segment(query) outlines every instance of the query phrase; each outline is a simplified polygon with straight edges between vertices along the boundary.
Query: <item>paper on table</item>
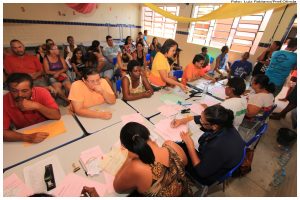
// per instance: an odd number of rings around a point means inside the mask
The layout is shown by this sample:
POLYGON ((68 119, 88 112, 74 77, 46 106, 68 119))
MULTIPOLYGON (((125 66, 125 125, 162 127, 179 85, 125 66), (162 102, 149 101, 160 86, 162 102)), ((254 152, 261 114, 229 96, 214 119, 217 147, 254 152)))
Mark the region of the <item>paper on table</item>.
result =
POLYGON ((88 149, 80 153, 80 161, 87 172, 87 174, 88 174, 92 176, 100 173, 101 169, 102 170, 100 166, 100 161, 103 154, 99 146, 95 146, 95 147, 88 149))
POLYGON ((45 166, 51 164, 52 164, 55 181, 57 186, 61 183, 65 175, 65 173, 61 165, 57 156, 56 155, 52 155, 52 156, 26 167, 23 170, 26 185, 27 185, 33 189, 34 193, 46 193, 47 191, 46 185, 44 180, 45 166))
POLYGON ((188 131, 188 129, 187 125, 180 125, 179 127, 175 128, 171 128, 170 124, 173 119, 172 118, 169 118, 161 120, 156 124, 155 123, 155 127, 154 131, 155 131, 162 136, 165 140, 180 141, 182 140, 180 136, 181 131, 186 132, 188 131))
POLYGON ((80 197, 81 193, 82 190, 84 186, 90 187, 94 187, 99 195, 100 196, 104 196, 105 192, 105 185, 95 181, 90 180, 84 177, 77 175, 73 173, 69 173, 59 185, 58 187, 57 187, 53 190, 51 192, 52 195, 58 197, 80 197))
POLYGON ((191 111, 197 115, 201 115, 201 114, 204 109, 204 107, 199 103, 193 103, 190 107, 191 111))
POLYGON ((225 89, 224 87, 214 87, 211 92, 213 96, 220 97, 218 98, 225 99, 226 98, 225 89))
POLYGON ((184 98, 178 96, 173 94, 165 94, 160 97, 161 101, 166 102, 164 103, 169 102, 170 102, 174 104, 177 104, 178 102, 179 101, 184 102, 184 98))
POLYGON ((183 107, 179 105, 175 104, 177 105, 163 105, 159 107, 158 106, 158 111, 162 113, 160 114, 166 117, 169 117, 176 114, 182 109, 183 109, 183 107))
POLYGON ((112 147, 112 149, 110 152, 103 156, 103 158, 100 163, 102 169, 103 169, 112 175, 116 175, 116 174, 123 164, 127 158, 128 151, 127 150, 120 147, 120 146, 118 147, 112 147))
POLYGON ((136 113, 128 115, 124 115, 121 117, 122 121, 122 122, 124 125, 128 123, 129 122, 136 122, 142 124, 144 124, 144 119, 139 113, 136 113))
POLYGON ((114 179, 116 177, 104 171, 103 173, 105 180, 105 185, 106 193, 109 193, 107 194, 114 192, 115 192, 113 185, 114 179))
MULTIPOLYGON (((66 131, 64 124, 64 121, 60 120, 58 120, 45 125, 42 125, 38 127, 26 130, 23 130, 22 133, 26 134, 30 134, 38 132, 45 132, 49 133, 49 136, 47 138, 55 137, 56 136, 65 133, 66 131)), ((27 146, 32 143, 30 143, 24 142, 24 145, 27 146)))
POLYGON ((3 182, 3 196, 6 197, 27 197, 33 194, 33 190, 26 185, 24 183, 15 173, 5 178, 3 182))

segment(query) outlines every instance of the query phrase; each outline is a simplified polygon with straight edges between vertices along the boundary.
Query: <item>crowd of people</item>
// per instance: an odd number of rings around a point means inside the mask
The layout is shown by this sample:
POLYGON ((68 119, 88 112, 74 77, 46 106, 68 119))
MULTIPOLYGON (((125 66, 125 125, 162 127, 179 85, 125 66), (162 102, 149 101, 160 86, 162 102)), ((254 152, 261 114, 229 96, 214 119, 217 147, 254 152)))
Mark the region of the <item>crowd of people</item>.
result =
MULTIPOLYGON (((199 124, 204 133, 198 140, 199 148, 195 150, 195 144, 188 133, 181 132, 182 143, 166 141, 161 148, 149 138, 150 133, 148 129, 139 123, 131 122, 123 127, 120 134, 121 143, 129 152, 128 157, 116 176, 114 182, 114 187, 117 192, 124 192, 134 189, 145 196, 191 196, 191 182, 186 175, 186 171, 204 185, 210 185, 240 162, 245 144, 238 132, 239 127, 244 119, 254 117, 272 109, 274 102, 274 98, 281 90, 291 71, 295 69, 297 61, 297 55, 294 51, 298 48, 296 39, 291 39, 284 50, 280 50, 281 43, 276 41, 257 58, 257 62, 254 66, 248 61, 250 54, 246 52, 242 54, 242 58, 230 64, 228 57, 229 48, 225 46, 221 48, 221 53, 216 58, 214 66, 211 62, 207 47, 202 47, 201 52, 196 54, 192 62, 184 68, 181 82, 171 72, 179 61, 178 57, 179 53, 178 43, 174 40, 168 38, 162 46, 155 36, 150 44, 147 40, 147 30, 140 32, 134 43, 130 35, 126 38, 123 46, 115 45, 112 36, 106 36, 107 46, 101 47, 99 41, 94 40, 89 48, 76 45, 73 36, 67 36, 67 44, 61 53, 57 44, 51 39, 47 39, 45 43, 37 48, 36 55, 26 54, 24 44, 20 41, 15 39, 10 42, 11 52, 4 55, 4 67, 6 88, 9 92, 4 95, 4 112, 3 116, 4 126, 4 142, 22 141, 34 143, 42 142, 47 137, 48 133, 23 134, 15 130, 50 119, 58 120, 61 116, 56 98, 62 99, 62 106, 70 106, 70 110, 80 116, 107 120, 111 118, 113 113, 109 112, 90 110, 89 107, 105 103, 113 105, 116 101, 116 92, 113 86, 113 82, 118 79, 122 80, 122 85, 123 100, 129 101, 145 98, 151 98, 154 92, 166 86, 171 87, 177 86, 187 92, 187 83, 202 78, 215 82, 221 78, 228 78, 225 88, 225 93, 228 98, 219 105, 209 106, 202 104, 205 109, 200 116, 190 116, 185 118, 173 120, 169 126, 177 127, 192 120, 199 124), (251 83, 252 93, 247 99, 241 97, 246 93, 245 79, 252 75, 251 83)), ((289 100, 291 104, 287 109, 272 118, 280 118, 295 107, 296 78, 292 78, 294 85, 283 100, 289 100)))

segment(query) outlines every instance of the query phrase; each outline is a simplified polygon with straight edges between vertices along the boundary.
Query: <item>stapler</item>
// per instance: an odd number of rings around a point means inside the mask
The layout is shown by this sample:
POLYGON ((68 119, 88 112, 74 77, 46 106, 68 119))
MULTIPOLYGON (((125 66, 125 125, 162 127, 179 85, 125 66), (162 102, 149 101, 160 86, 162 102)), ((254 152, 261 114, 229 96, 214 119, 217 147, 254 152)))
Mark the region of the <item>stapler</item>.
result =
POLYGON ((49 191, 55 188, 56 186, 53 170, 52 164, 48 164, 50 165, 46 165, 45 168, 44 180, 46 184, 47 190, 48 191, 49 191))

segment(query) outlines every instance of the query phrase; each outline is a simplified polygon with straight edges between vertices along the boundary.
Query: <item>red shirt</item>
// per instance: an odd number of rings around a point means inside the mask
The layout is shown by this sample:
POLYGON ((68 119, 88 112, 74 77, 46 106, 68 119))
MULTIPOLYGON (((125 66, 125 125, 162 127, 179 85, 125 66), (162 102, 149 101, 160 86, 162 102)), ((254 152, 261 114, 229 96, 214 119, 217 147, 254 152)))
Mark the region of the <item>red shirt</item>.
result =
MULTIPOLYGON (((16 107, 15 102, 10 92, 3 96, 3 109, 4 113, 3 114, 3 126, 4 130, 10 129, 9 128, 12 122, 17 129, 18 129, 22 128, 48 120, 42 114, 37 111, 24 111, 24 112, 20 110, 16 107)), ((32 90, 32 96, 31 100, 39 103, 45 106, 50 108, 59 109, 58 106, 50 94, 46 89, 39 87, 33 87, 32 90)))
POLYGON ((36 57, 32 55, 26 55, 26 54, 22 57, 14 55, 9 55, 5 56, 4 61, 4 68, 6 72, 8 75, 14 73, 25 73, 29 74, 39 72, 42 70, 43 70, 42 65, 36 57))

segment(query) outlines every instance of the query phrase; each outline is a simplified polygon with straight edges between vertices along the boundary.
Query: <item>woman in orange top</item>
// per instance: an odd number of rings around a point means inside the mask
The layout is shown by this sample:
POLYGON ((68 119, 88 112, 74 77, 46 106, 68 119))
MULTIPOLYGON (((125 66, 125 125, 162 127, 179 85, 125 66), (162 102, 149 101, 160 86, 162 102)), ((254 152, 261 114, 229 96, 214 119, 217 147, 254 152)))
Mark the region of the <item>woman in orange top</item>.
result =
POLYGON ((204 67, 205 58, 203 55, 199 54, 196 54, 194 58, 192 63, 186 66, 182 77, 182 84, 186 85, 187 82, 191 82, 196 80, 202 77, 208 80, 212 80, 212 82, 213 82, 217 81, 213 78, 207 75, 206 74, 208 70, 207 69, 205 65, 204 67))
POLYGON ((167 85, 172 86, 179 86, 182 90, 187 91, 186 86, 181 83, 176 81, 174 77, 169 74, 171 69, 167 58, 173 58, 174 55, 178 46, 177 42, 171 39, 167 39, 163 45, 160 52, 157 53, 153 61, 151 72, 149 76, 149 80, 151 84, 156 90, 167 85))
POLYGON ((72 109, 76 114, 81 116, 93 118, 110 119, 112 115, 111 112, 100 111, 100 112, 88 109, 90 107, 104 103, 113 104, 116 102, 116 97, 109 84, 105 79, 101 78, 97 70, 92 68, 84 69, 82 80, 75 81, 72 85, 71 88, 68 99, 71 101, 72 109))

